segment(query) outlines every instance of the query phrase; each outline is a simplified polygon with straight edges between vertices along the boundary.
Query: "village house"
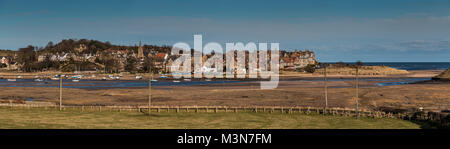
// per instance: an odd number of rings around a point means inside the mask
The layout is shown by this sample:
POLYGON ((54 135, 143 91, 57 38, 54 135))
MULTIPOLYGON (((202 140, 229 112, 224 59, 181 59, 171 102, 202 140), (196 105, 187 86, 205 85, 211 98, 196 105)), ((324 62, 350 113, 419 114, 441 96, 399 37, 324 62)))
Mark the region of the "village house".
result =
POLYGON ((294 70, 303 68, 311 64, 315 65, 317 62, 317 60, 315 58, 314 52, 307 50, 305 51, 285 52, 282 53, 282 55, 280 55, 280 69, 285 70, 294 70))
POLYGON ((0 60, 1 64, 4 64, 8 65, 9 63, 9 61, 8 57, 4 56, 0 56, 0 60))

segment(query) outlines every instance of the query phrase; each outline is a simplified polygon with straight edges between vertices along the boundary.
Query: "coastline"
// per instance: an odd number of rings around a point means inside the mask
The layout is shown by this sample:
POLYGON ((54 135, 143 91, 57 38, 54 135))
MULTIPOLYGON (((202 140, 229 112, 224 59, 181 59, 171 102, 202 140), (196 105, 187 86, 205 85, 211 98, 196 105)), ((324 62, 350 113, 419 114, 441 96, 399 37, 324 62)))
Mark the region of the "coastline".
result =
MULTIPOLYGON (((36 76, 41 76, 45 75, 45 77, 50 78, 55 75, 59 74, 74 75, 84 75, 88 77, 95 75, 95 77, 88 78, 93 80, 100 79, 103 77, 107 77, 109 80, 108 75, 117 75, 120 73, 112 74, 106 74, 94 72, 82 72, 78 73, 68 72, 0 72, 0 76, 4 79, 10 79, 17 78, 17 76, 21 76, 25 79, 32 79, 36 76)), ((408 74, 383 75, 358 75, 358 77, 363 78, 422 78, 430 78, 437 75, 446 70, 410 70, 408 74)), ((281 71, 279 75, 280 79, 293 78, 323 78, 322 74, 313 73, 291 72, 281 71)), ((121 73, 122 75, 121 80, 136 80, 135 77, 136 75, 140 75, 144 78, 148 78, 149 74, 147 73, 139 73, 133 74, 125 73, 121 73)), ((354 78, 354 75, 332 74, 327 74, 327 78, 354 78)), ((158 78, 163 75, 159 74, 153 74, 153 77, 158 79, 158 78)), ((238 79, 241 80, 243 79, 238 79)))

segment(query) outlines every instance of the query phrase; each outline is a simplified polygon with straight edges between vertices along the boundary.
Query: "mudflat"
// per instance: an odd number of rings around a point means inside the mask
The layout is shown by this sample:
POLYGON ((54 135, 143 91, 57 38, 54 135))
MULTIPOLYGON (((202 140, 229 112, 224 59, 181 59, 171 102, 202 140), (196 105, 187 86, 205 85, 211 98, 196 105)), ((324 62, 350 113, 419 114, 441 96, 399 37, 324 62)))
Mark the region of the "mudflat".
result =
MULTIPOLYGON (((158 86, 152 87, 152 105, 181 106, 289 106, 307 106, 320 107, 325 105, 324 94, 324 83, 316 80, 321 78, 321 75, 316 75, 309 77, 281 76, 278 88, 269 90, 260 90, 259 81, 254 81, 231 83, 220 83, 204 85, 184 86, 158 86)), ((386 82, 386 80, 373 79, 361 79, 359 83, 359 97, 360 107, 372 109, 382 107, 409 108, 417 108, 422 107, 427 110, 433 111, 437 111, 449 109, 450 105, 450 83, 418 83, 389 86, 377 86, 377 83, 386 82)), ((144 87, 126 87, 122 88, 89 88, 85 89, 75 88, 63 88, 63 104, 70 105, 145 105, 148 101, 148 88, 144 87)), ((346 76, 330 76, 328 84, 328 105, 331 107, 346 107, 353 108, 355 105, 355 98, 356 92, 354 88, 356 82, 352 79, 346 79, 338 80, 341 78, 353 78, 347 74, 346 76)), ((5 102, 9 100, 22 99, 29 97, 34 98, 35 101, 44 101, 56 103, 59 101, 59 89, 55 87, 0 87, 0 99, 5 102)), ((415 71, 402 76, 398 75, 390 76, 369 76, 372 78, 388 78, 393 80, 408 77, 430 77, 441 72, 435 71, 415 71)))

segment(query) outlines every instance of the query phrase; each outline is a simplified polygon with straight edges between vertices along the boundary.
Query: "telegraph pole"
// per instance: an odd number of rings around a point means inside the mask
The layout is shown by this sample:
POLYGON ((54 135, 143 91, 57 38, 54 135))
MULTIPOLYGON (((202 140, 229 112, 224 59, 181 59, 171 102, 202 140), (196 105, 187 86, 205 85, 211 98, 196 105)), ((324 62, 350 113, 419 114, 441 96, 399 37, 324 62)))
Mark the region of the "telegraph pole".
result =
MULTIPOLYGON (((148 59, 149 63, 148 66, 149 76, 149 80, 148 95, 148 114, 150 117, 151 109, 151 82, 153 75, 151 69, 151 64, 152 62, 149 55, 148 59)), ((150 52, 151 54, 151 51, 150 52)))
POLYGON ((327 87, 327 67, 325 63, 324 68, 324 87, 325 91, 324 89, 325 95, 325 107, 327 110, 328 106, 328 102, 327 87))
POLYGON ((151 84, 152 76, 150 73, 149 77, 149 81, 148 96, 148 113, 150 116, 151 108, 151 84))
POLYGON ((59 97, 60 95, 59 102, 59 110, 62 111, 62 75, 58 76, 60 77, 60 83, 59 94, 60 92, 59 97))
POLYGON ((356 102, 356 118, 358 118, 359 111, 358 110, 358 100, 359 96, 358 91, 359 86, 358 77, 358 70, 359 66, 356 66, 356 77, 355 75, 356 79, 356 100, 355 98, 356 102))

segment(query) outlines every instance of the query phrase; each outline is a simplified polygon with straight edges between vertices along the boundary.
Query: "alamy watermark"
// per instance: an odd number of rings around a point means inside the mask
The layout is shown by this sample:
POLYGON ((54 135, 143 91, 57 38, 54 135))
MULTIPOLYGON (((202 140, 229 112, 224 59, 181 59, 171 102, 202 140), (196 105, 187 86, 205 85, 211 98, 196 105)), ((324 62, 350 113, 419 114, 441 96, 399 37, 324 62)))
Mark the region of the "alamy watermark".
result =
POLYGON ((172 46, 171 55, 175 55, 179 56, 172 64, 170 67, 170 71, 174 78, 193 78, 204 78, 255 78, 270 79, 270 81, 261 81, 260 88, 263 89, 273 89, 278 86, 279 76, 279 43, 270 43, 270 50, 268 50, 268 43, 257 43, 250 42, 244 45, 242 42, 234 43, 226 43, 226 49, 224 50, 220 44, 215 42, 209 42, 203 46, 202 35, 194 35, 194 47, 192 52, 189 44, 182 42, 177 43, 172 46))

